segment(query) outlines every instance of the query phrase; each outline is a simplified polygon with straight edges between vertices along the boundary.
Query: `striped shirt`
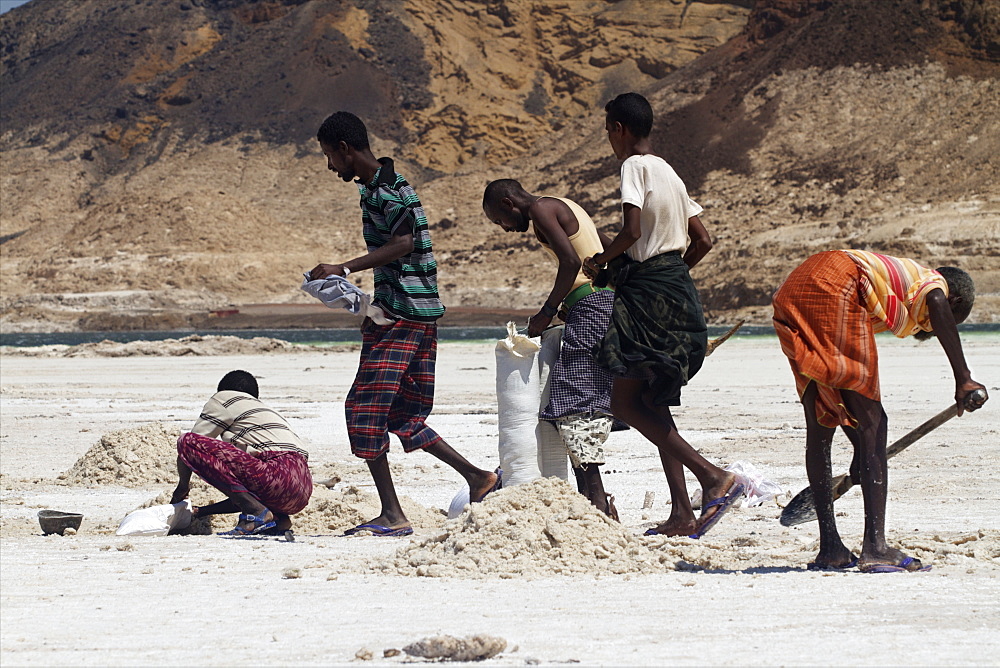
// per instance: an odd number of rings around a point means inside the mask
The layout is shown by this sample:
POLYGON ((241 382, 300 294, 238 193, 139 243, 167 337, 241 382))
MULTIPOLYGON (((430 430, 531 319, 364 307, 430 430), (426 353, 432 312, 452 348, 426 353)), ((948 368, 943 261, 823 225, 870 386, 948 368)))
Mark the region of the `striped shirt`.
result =
POLYGON ((947 281, 937 272, 922 266, 912 260, 858 250, 844 250, 862 270, 861 288, 863 304, 870 315, 875 332, 890 331, 896 336, 902 338, 913 334, 920 330, 933 331, 925 298, 931 291, 938 288, 948 295, 947 281))
POLYGON ((209 399, 191 431, 197 434, 227 442, 245 451, 250 447, 263 451, 279 450, 296 452, 308 458, 308 454, 299 438, 278 413, 247 393, 227 390, 218 392, 209 399))
POLYGON ((359 188, 364 237, 369 253, 385 245, 393 236, 405 231, 412 233, 414 245, 411 253, 374 270, 375 288, 373 302, 391 315, 401 319, 422 322, 434 322, 443 315, 445 309, 439 297, 437 286, 436 262, 433 255, 428 225, 421 203, 413 187, 399 174, 395 172, 392 159, 380 158, 381 166, 369 184, 356 182, 359 188))

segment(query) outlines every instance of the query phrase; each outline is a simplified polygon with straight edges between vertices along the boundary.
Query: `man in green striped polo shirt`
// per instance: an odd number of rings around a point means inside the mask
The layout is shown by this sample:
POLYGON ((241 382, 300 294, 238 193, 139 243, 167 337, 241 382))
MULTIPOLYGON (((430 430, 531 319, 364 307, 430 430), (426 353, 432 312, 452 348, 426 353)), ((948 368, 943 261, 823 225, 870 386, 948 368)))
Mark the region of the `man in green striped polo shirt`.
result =
POLYGON ((456 470, 469 484, 471 500, 478 501, 500 484, 500 474, 478 469, 447 444, 426 422, 433 405, 438 320, 445 311, 437 291, 436 265, 426 218, 414 188, 395 170, 391 158, 376 159, 371 150, 365 125, 356 115, 342 111, 329 116, 316 134, 330 169, 346 182, 355 181, 359 190, 366 254, 338 264, 320 264, 309 273, 312 280, 373 268, 376 288, 371 304, 381 309, 392 323, 380 326, 367 317, 362 324, 363 343, 359 371, 345 401, 348 433, 353 453, 367 462, 383 505, 379 516, 347 532, 367 532, 375 535, 396 536, 412 534, 412 529, 399 504, 388 465, 389 433, 397 434, 406 453, 422 448, 456 470))

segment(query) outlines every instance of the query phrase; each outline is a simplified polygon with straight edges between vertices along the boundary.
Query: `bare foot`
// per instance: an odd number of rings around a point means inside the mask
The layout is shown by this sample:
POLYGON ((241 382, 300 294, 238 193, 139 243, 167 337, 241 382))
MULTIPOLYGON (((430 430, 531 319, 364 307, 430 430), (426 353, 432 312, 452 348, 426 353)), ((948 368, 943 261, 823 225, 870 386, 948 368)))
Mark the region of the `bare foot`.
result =
POLYGON ((678 536, 689 536, 697 530, 699 522, 692 516, 683 517, 671 515, 668 519, 646 532, 647 535, 678 536))
POLYGON ((859 561, 857 556, 853 554, 850 550, 843 546, 843 548, 829 554, 819 553, 814 561, 809 564, 809 568, 814 570, 835 569, 843 569, 852 568, 857 565, 859 561))
POLYGON ((486 495, 495 490, 500 480, 500 476, 494 472, 488 472, 482 477, 482 481, 473 488, 470 485, 470 502, 481 502, 486 495))
POLYGON ((726 471, 725 477, 721 478, 718 483, 710 487, 704 488, 703 495, 702 513, 700 519, 700 523, 704 522, 720 510, 719 505, 707 507, 710 502, 719 498, 727 495, 735 483, 737 479, 735 474, 726 471))

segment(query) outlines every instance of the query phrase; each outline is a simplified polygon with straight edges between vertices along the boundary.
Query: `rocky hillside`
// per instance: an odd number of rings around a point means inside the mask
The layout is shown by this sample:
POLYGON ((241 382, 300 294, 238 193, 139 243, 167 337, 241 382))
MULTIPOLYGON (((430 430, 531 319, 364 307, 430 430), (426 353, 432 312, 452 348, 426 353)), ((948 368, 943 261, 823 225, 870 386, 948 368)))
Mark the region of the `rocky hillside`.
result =
POLYGON ((848 246, 874 248, 968 268, 980 283, 979 321, 1000 321, 1000 123, 998 15, 992 3, 973 0, 763 0, 756 2, 529 1, 229 0, 79 0, 68 5, 34 2, 0 16, 0 150, 3 328, 125 327, 136 317, 144 327, 231 305, 308 300, 298 289, 302 269, 361 252, 354 187, 329 176, 312 136, 331 110, 349 108, 369 120, 377 154, 392 154, 424 198, 438 251, 444 297, 449 305, 513 308, 536 306, 552 274, 539 250, 524 237, 503 234, 484 221, 480 207, 482 187, 491 178, 515 176, 533 190, 574 197, 610 230, 618 223, 615 162, 603 135, 603 100, 626 89, 646 92, 658 114, 653 138, 702 204, 717 247, 696 273, 711 318, 720 322, 740 315, 766 322, 768 296, 784 274, 811 251, 848 246))

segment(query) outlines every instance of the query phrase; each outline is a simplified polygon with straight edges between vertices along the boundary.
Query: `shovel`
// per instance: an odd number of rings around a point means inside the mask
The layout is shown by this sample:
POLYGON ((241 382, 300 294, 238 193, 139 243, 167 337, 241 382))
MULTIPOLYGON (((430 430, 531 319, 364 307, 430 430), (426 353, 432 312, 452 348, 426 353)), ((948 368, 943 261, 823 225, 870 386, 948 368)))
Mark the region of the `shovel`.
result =
MULTIPOLYGON (((893 457, 918 440, 957 415, 957 405, 953 403, 945 409, 896 441, 885 450, 887 458, 893 457)), ((797 494, 782 511, 779 522, 784 526, 793 526, 817 519, 812 489, 808 487, 797 494)), ((832 478, 833 501, 837 500, 856 484, 849 473, 832 478)), ((976 389, 965 398, 966 410, 973 411, 983 406, 988 397, 985 391, 976 389)))

